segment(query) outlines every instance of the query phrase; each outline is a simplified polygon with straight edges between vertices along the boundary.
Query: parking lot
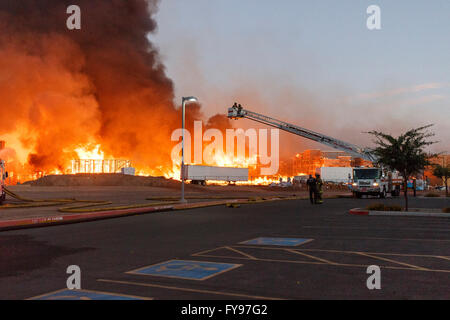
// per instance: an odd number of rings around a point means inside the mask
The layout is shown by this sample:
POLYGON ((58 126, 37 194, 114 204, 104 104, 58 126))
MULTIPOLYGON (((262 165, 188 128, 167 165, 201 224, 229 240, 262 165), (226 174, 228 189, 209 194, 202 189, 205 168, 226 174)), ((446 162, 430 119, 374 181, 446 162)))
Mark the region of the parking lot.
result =
MULTIPOLYGON (((448 218, 410 217, 354 216, 347 213, 350 208, 365 206, 376 199, 327 199, 323 205, 313 206, 306 200, 273 202, 245 205, 238 208, 214 207, 167 213, 160 213, 45 228, 0 232, 0 298, 5 299, 178 299, 424 299, 450 299, 450 224, 448 218), (81 268, 82 292, 66 291, 67 269, 72 264, 81 268), (381 290, 367 289, 367 268, 370 264, 381 268, 381 290)), ((411 206, 437 208, 449 205, 447 199, 411 199, 411 206)), ((393 203, 401 203, 401 199, 387 199, 393 203)))

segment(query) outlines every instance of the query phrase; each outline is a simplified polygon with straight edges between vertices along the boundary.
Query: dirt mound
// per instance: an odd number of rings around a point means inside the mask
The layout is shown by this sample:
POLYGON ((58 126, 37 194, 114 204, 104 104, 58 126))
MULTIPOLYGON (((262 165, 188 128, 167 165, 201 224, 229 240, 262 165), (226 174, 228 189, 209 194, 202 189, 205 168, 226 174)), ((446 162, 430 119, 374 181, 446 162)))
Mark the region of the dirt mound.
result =
POLYGON ((149 186, 156 187, 177 188, 180 186, 180 182, 162 177, 153 177, 135 176, 119 174, 78 174, 74 175, 51 175, 43 177, 33 181, 29 181, 23 184, 35 186, 149 186))

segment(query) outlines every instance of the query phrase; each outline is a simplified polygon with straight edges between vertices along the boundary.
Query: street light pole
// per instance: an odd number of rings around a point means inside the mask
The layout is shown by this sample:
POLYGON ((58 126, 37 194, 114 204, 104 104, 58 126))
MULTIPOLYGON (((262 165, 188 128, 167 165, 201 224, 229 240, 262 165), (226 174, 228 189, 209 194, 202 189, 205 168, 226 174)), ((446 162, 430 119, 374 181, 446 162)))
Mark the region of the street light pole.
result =
POLYGON ((185 173, 184 162, 184 141, 185 121, 185 106, 186 102, 194 102, 198 101, 198 99, 194 97, 182 97, 182 151, 181 172, 181 178, 182 182, 181 189, 181 197, 180 202, 182 203, 186 203, 184 192, 185 173))

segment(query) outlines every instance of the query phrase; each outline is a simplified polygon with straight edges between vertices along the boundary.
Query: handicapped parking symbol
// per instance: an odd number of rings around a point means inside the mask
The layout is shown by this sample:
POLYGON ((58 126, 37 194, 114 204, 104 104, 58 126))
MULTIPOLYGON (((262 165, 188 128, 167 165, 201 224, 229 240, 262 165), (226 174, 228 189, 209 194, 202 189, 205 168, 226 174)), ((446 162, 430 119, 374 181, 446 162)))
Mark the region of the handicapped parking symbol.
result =
POLYGON ((243 244, 259 245, 278 246, 296 246, 312 241, 312 239, 296 238, 275 238, 265 237, 261 237, 259 238, 258 238, 242 242, 240 243, 243 244))
POLYGON ((261 238, 256 241, 257 244, 271 244, 275 245, 280 244, 284 244, 289 243, 287 244, 293 243, 293 242, 289 240, 285 240, 273 239, 268 240, 264 238, 261 238))
POLYGON ((30 299, 33 300, 145 300, 150 298, 132 296, 128 295, 111 293, 92 290, 78 290, 62 289, 57 291, 44 294, 30 299))
POLYGON ((214 271, 218 270, 218 268, 212 267, 202 266, 199 264, 187 264, 183 262, 179 263, 174 263, 163 265, 162 265, 155 271, 190 271, 199 270, 210 271, 214 271))
POLYGON ((91 298, 86 296, 68 295, 62 295, 58 296, 55 296, 47 298, 46 300, 94 300, 91 298))
POLYGON ((177 278, 195 280, 205 280, 222 273, 241 266, 237 264, 220 263, 201 261, 179 260, 171 260, 162 263, 142 268, 128 272, 128 273, 135 274, 153 276, 159 276, 177 278))

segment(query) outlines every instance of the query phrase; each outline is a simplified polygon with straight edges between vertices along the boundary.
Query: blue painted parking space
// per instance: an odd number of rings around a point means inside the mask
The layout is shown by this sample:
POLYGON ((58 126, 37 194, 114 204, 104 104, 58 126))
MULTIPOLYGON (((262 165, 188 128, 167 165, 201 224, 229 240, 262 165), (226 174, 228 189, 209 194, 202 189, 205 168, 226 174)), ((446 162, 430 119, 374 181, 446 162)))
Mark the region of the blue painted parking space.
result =
POLYGON ((205 280, 241 266, 240 264, 219 263, 199 261, 181 260, 171 260, 169 261, 146 267, 131 271, 126 273, 132 274, 156 276, 187 279, 192 280, 205 280))
POLYGON ((105 292, 86 290, 75 290, 64 289, 45 294, 32 298, 30 300, 150 300, 150 298, 140 297, 127 295, 117 294, 105 292))
POLYGON ((262 237, 258 238, 242 242, 240 243, 243 244, 259 245, 276 246, 296 246, 307 243, 313 240, 314 239, 294 238, 279 238, 265 237, 262 237))

